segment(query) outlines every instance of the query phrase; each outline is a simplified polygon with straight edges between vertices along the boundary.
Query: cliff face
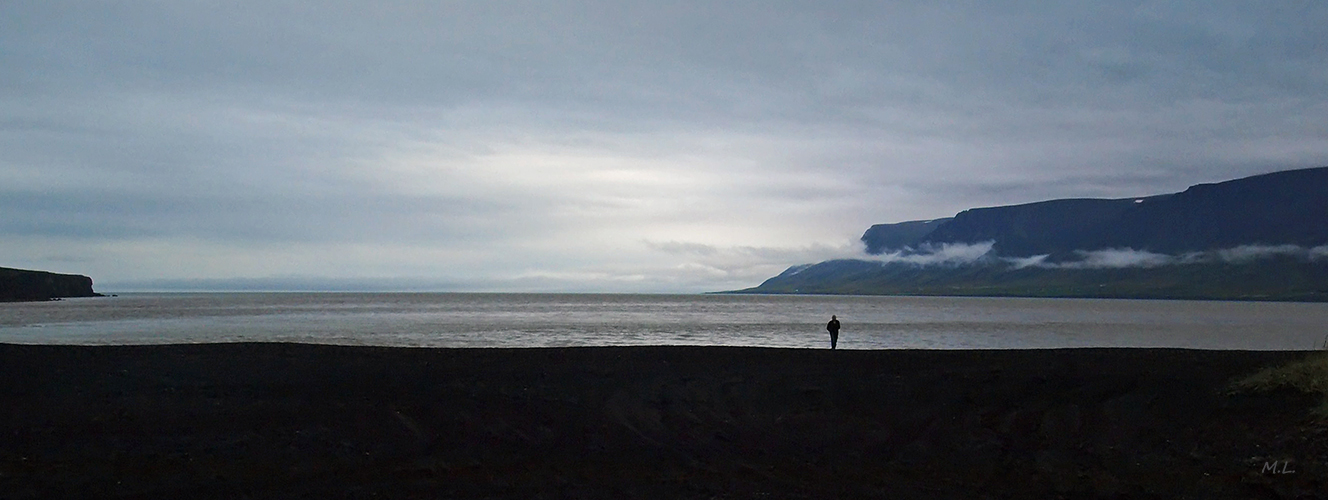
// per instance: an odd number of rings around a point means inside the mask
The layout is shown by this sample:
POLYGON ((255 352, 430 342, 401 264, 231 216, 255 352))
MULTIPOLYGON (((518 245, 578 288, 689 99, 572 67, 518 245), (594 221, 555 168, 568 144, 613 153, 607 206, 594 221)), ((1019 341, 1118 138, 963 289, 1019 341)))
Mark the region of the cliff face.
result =
POLYGON ((61 274, 40 271, 0 268, 0 301, 42 301, 60 298, 100 296, 93 291, 91 277, 79 275, 61 274))
POLYGON ((860 239, 867 245, 867 253, 872 254, 881 254, 893 250, 909 247, 916 247, 929 235, 939 227, 953 220, 953 218, 944 218, 926 221, 911 221, 888 224, 879 224, 871 226, 860 239))
POLYGON ((861 237, 871 254, 882 254, 908 247, 932 244, 994 242, 993 250, 999 256, 1020 257, 1046 254, 1054 257, 1077 251, 1123 248, 1170 254, 1228 248, 1243 245, 1299 245, 1309 247, 1328 244, 1328 167, 1271 173, 1213 184, 1196 185, 1180 193, 1125 199, 1061 199, 1021 205, 969 209, 952 218, 874 226, 861 237))

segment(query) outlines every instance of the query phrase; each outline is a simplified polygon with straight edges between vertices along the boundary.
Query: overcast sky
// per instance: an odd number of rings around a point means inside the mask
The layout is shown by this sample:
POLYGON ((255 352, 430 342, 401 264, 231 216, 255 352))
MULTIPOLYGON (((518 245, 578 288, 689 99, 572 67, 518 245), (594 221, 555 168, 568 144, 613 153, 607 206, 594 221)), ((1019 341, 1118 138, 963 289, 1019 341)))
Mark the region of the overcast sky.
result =
POLYGON ((1318 0, 1153 2, 609 1, 111 1, 7 0, 0 6, 0 266, 90 274, 101 291, 188 286, 244 288, 254 286, 512 291, 696 292, 750 287, 792 265, 860 254, 859 236, 870 224, 945 217, 967 208, 1071 197, 1130 197, 1278 170, 1328 165, 1328 4, 1318 0))

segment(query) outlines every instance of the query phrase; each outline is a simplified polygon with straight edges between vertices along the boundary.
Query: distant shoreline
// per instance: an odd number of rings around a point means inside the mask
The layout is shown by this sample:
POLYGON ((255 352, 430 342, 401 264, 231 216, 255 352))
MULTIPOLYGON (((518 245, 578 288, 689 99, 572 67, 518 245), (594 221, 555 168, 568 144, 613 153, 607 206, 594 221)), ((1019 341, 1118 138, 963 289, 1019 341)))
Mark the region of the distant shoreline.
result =
POLYGON ((1328 470, 1328 445, 1307 414, 1315 399, 1297 394, 1229 396, 1225 387, 1234 378, 1305 356, 1305 352, 1189 350, 1185 349, 907 350, 856 351, 725 347, 435 348, 352 347, 300 344, 239 343, 143 346, 57 346, 0 344, 0 394, 10 411, 0 413, 0 487, 16 498, 72 496, 97 490, 102 496, 274 497, 489 497, 820 498, 950 498, 985 494, 1023 498, 1122 496, 1231 498, 1312 496, 1328 470))

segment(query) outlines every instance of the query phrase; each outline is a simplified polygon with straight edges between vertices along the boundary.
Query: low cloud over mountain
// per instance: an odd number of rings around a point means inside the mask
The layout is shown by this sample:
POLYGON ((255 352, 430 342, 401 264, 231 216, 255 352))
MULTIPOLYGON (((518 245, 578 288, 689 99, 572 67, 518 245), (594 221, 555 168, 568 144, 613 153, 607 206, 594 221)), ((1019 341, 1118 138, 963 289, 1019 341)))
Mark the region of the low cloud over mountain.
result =
POLYGON ((793 267, 750 291, 812 293, 878 293, 1071 296, 1128 296, 1214 298, 1273 298, 1328 301, 1328 217, 1328 167, 1274 173, 1220 183, 1194 186, 1180 193, 1125 199, 1071 199, 966 210, 952 218, 875 225, 861 237, 869 256, 793 267))
POLYGON ((1244 264, 1257 260, 1278 257, 1290 257, 1311 261, 1328 260, 1328 245, 1307 248, 1299 245, 1243 245, 1225 249, 1170 255, 1129 248, 1118 248, 1072 251, 1066 260, 1052 261, 1050 253, 1026 257, 1001 257, 993 254, 994 239, 982 243, 926 245, 919 249, 907 248, 880 255, 868 256, 865 260, 886 263, 900 263, 924 266, 941 265, 956 265, 982 263, 993 265, 1006 264, 1019 269, 1030 267, 1053 269, 1104 269, 1137 267, 1146 268, 1182 264, 1213 263, 1244 264))

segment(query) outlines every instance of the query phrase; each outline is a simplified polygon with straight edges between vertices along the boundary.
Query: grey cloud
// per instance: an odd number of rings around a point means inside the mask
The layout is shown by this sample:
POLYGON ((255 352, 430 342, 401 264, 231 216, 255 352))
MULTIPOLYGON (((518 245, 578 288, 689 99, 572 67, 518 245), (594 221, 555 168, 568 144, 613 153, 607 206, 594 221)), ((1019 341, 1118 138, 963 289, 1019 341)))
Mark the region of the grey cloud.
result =
POLYGON ((972 244, 958 243, 947 243, 939 245, 928 244, 918 249, 908 249, 871 257, 872 260, 888 264, 893 263, 902 263, 921 266, 970 264, 986 258, 994 245, 994 241, 987 241, 972 244))
POLYGON ((177 196, 145 195, 140 193, 102 194, 94 201, 70 194, 68 202, 60 200, 61 193, 37 193, 0 190, 0 209, 15 216, 0 222, 0 232, 16 235, 92 239, 178 236, 227 241, 308 242, 357 242, 389 239, 408 244, 448 239, 452 241, 481 238, 494 239, 485 221, 511 210, 490 200, 460 200, 441 198, 411 198, 361 195, 323 196, 306 194, 252 193, 242 196, 217 194, 177 196))
POLYGON ((1082 260, 1055 264, 1053 267, 1072 269, 1083 268, 1121 268, 1138 267, 1147 268, 1173 264, 1177 261, 1175 257, 1146 251, 1124 248, 1122 249, 1107 249, 1075 252, 1082 260))
POLYGON ((818 244, 794 248, 740 246, 728 247, 690 242, 666 241, 645 241, 645 245, 651 250, 666 254, 684 257, 688 261, 661 275, 675 274, 674 279, 686 280, 688 275, 698 273, 724 285, 721 289, 732 289, 749 287, 748 283, 759 282, 784 270, 790 262, 811 262, 861 256, 865 250, 859 244, 848 244, 841 246, 818 244))
POLYGON ((1046 255, 1015 259, 1005 259, 1017 268, 1034 267, 1065 269, 1142 268, 1215 262, 1230 263, 1247 263, 1253 261, 1278 257, 1290 257, 1308 260, 1328 259, 1328 246, 1306 247, 1294 245, 1244 245, 1237 247, 1176 255, 1161 254, 1128 248, 1106 249, 1074 252, 1079 259, 1051 263, 1046 255))
POLYGON ((985 265, 1007 265, 1014 268, 1085 269, 1151 268, 1165 266, 1218 262, 1231 263, 1247 263, 1255 260, 1282 257, 1316 260, 1328 258, 1328 246, 1306 247, 1294 245, 1247 245, 1209 251, 1170 255, 1129 248, 1113 248, 1075 251, 1072 258, 1053 261, 1048 254, 1025 257, 1001 257, 990 254, 994 242, 988 241, 972 244, 927 245, 919 249, 907 248, 889 254, 856 257, 888 264, 899 263, 922 266, 949 266, 979 263, 985 265))
MULTIPOLYGON (((967 208, 1065 197, 1146 195, 1272 170, 1328 164, 1328 8, 1315 3, 1181 2, 902 2, 412 1, 235 4, 209 2, 7 2, 0 9, 0 180, 1 234, 37 249, 46 237, 115 243, 202 240, 230 248, 208 270, 250 262, 234 256, 274 245, 336 254, 340 245, 381 244, 402 254, 401 273, 436 273, 446 283, 504 282, 573 287, 578 280, 624 287, 712 290, 818 255, 841 255, 869 224, 949 215, 967 208), (488 251, 468 264, 474 276, 413 256, 416 247, 488 251), (710 251, 643 245, 642 241, 693 241, 710 251)), ((152 268, 146 259, 132 270, 94 259, 94 271, 115 276, 152 268)))
MULTIPOLYGON (((1315 260, 1328 257, 1328 245, 1308 248, 1292 245, 1278 245, 1274 246, 1262 245, 1246 245, 1233 248, 1216 251, 1215 256, 1211 257, 1224 262, 1233 262, 1238 263, 1252 260, 1282 256, 1289 256, 1305 258, 1315 260)), ((1199 258, 1205 258, 1202 254, 1199 258)))

